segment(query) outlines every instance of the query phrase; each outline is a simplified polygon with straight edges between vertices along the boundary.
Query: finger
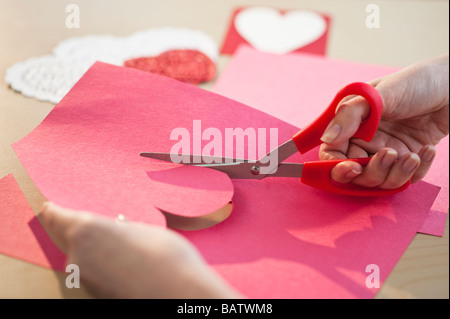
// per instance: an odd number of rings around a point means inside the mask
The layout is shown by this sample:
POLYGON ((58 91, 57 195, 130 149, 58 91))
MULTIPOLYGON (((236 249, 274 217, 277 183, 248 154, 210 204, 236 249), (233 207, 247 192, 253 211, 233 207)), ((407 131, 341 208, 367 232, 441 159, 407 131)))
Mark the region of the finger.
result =
POLYGON ((388 148, 383 148, 372 157, 372 158, 361 174, 351 181, 355 184, 366 187, 376 187, 384 183, 388 175, 396 160, 398 155, 396 151, 392 149, 388 148))
POLYGON ((329 124, 321 138, 321 141, 328 144, 339 144, 344 142, 349 139, 355 134, 363 120, 366 119, 370 112, 370 106, 367 100, 359 96, 358 96, 344 102, 339 106, 336 114, 332 121, 329 124))
POLYGON ((350 158, 362 158, 367 157, 369 156, 366 150, 358 145, 350 143, 350 144, 347 151, 347 157, 350 158))
POLYGON ((350 144, 348 140, 343 143, 338 145, 332 145, 323 143, 320 145, 319 154, 319 159, 322 160, 347 159, 347 154, 348 148, 350 144))
POLYGON ((413 153, 409 153, 400 158, 392 167, 386 179, 380 186, 380 188, 387 189, 392 189, 397 188, 401 186, 411 179, 420 164, 420 158, 417 154, 413 153))
POLYGON ((418 155, 420 158, 420 164, 412 178, 412 182, 415 182, 421 180, 426 174, 430 168, 436 154, 436 150, 434 146, 430 145, 425 145, 427 146, 422 147, 419 152, 418 155))
POLYGON ((368 157, 368 153, 365 148, 355 143, 359 139, 354 139, 344 142, 343 144, 335 145, 326 144, 326 143, 321 144, 319 151, 319 156, 320 160, 331 160, 338 159, 355 158, 359 158, 368 157))
MULTIPOLYGON (((352 181, 356 177, 360 175, 364 171, 361 165, 353 161, 345 161, 338 164, 332 169, 331 174, 331 178, 337 182, 342 183, 348 183, 352 181)), ((345 158, 358 158, 367 157, 367 153, 361 148, 356 145, 351 144, 348 148, 348 154, 345 158)))
POLYGON ((44 226, 49 235, 55 243, 63 252, 67 252, 69 242, 68 237, 69 230, 73 225, 77 223, 80 217, 78 213, 61 207, 55 204, 50 202, 43 203, 44 204, 40 214, 41 214, 44 226))
POLYGON ((373 156, 368 165, 363 169, 360 164, 351 161, 347 161, 340 163, 334 167, 331 173, 331 177, 336 181, 342 183, 347 183, 351 182, 366 187, 374 187, 383 183, 387 176, 392 165, 397 158, 397 154, 395 150, 386 148, 381 150, 373 156))
POLYGON ((331 174, 331 178, 335 181, 339 183, 347 183, 351 182, 354 178, 361 174, 363 170, 362 166, 360 164, 353 161, 344 161, 340 163, 339 163, 332 169, 331 174))

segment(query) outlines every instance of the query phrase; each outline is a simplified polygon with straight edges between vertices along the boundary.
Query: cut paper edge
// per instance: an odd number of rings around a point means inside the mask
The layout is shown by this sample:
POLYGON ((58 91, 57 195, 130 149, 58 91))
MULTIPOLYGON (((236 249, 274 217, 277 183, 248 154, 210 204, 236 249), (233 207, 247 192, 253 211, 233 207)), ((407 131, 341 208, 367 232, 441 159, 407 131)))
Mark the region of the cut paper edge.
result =
POLYGON ((167 223, 167 227, 172 229, 186 231, 193 231, 200 230, 212 227, 224 221, 231 215, 233 207, 231 202, 223 207, 209 214, 203 215, 196 217, 189 217, 172 214, 168 212, 160 211, 164 214, 167 223))
MULTIPOLYGON (((61 206, 77 210, 86 210, 114 218, 119 214, 125 214, 131 220, 166 226, 166 220, 160 210, 186 217, 197 217, 210 214, 220 209, 230 202, 233 195, 233 184, 226 173, 206 168, 181 165, 174 169, 184 171, 182 175, 169 171, 170 164, 141 157, 141 152, 168 146, 164 138, 151 137, 149 123, 153 123, 154 112, 149 112, 146 98, 132 108, 124 107, 129 104, 126 97, 119 95, 119 100, 112 103, 110 97, 103 102, 109 106, 102 109, 98 107, 98 99, 93 99, 89 94, 79 93, 79 85, 85 85, 86 90, 93 83, 102 83, 101 87, 106 84, 100 79, 103 70, 108 70, 108 77, 117 78, 124 74, 137 83, 144 79, 149 89, 158 91, 175 89, 155 89, 154 84, 164 86, 169 83, 173 86, 181 85, 180 92, 192 90, 219 98, 215 94, 169 78, 134 69, 97 62, 91 69, 96 71, 87 72, 65 97, 33 131, 12 145, 14 150, 32 179, 45 197, 61 206), (142 127, 131 137, 123 133, 130 130, 125 122, 125 128, 119 125, 125 121, 137 120, 142 127), (101 201, 90 195, 82 197, 76 189, 87 188, 106 199, 101 201), (89 120, 98 113, 110 112, 105 123, 89 120), (178 182, 196 182, 202 175, 203 184, 196 189, 178 182), (111 196, 111 189, 103 185, 123 185, 115 196, 111 196), (134 116, 139 113, 136 107, 147 113, 148 120, 134 116), (75 125, 63 125, 65 130, 59 130, 57 125, 74 121, 75 125), (128 120, 123 112, 116 110, 121 107, 128 111, 128 120), (192 177, 190 181, 183 178, 186 173, 192 177), (105 161, 105 154, 114 154, 105 161), (138 192, 132 190, 136 187, 144 189, 138 192), (81 155, 88 159, 84 161, 79 160, 81 155), (60 137, 61 132, 65 133, 67 138, 60 137), (48 178, 53 181, 51 188, 48 182, 48 178), (166 171, 170 174, 161 180, 161 175, 167 175, 166 171), (71 110, 68 105, 77 103, 71 110), (89 142, 94 137, 97 142, 89 142), (123 169, 124 165, 133 169, 123 169), (102 167, 110 170, 103 172, 102 167), (56 167, 62 172, 56 173, 56 167), (149 179, 148 171, 153 175, 149 179), (125 142, 126 138, 134 140, 125 142), (137 196, 134 200, 130 201, 133 196, 137 196), (83 98, 87 104, 83 106, 83 98), (73 138, 79 142, 71 142, 73 138), (82 131, 78 125, 83 125, 82 131), (38 164, 37 158, 42 159, 38 164), (117 121, 110 117, 117 117, 117 121), (101 129, 96 124, 100 123, 101 129)), ((116 82, 111 81, 113 90, 117 96, 116 82)), ((122 81, 126 87, 130 85, 129 81, 122 81)), ((170 129, 166 135, 169 141, 170 129)), ((137 122, 131 122, 132 127, 137 122)), ((162 126, 168 126, 165 121, 162 126)), ((185 125, 175 124, 176 127, 185 125)))

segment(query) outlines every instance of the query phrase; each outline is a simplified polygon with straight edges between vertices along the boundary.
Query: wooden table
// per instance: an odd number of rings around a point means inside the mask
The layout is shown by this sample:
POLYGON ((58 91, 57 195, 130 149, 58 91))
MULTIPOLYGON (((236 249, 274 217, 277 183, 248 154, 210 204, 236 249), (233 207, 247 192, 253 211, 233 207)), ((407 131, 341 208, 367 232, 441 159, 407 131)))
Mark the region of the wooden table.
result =
MULTIPOLYGON (((449 5, 447 1, 362 1, 236 0, 180 0, 150 1, 130 0, 124 1, 90 0, 74 1, 47 0, 43 1, 13 0, 0 0, 0 39, 1 49, 0 70, 3 78, 7 68, 14 63, 35 56, 50 54, 52 49, 61 41, 71 37, 92 34, 110 34, 125 36, 139 30, 164 26, 186 27, 205 31, 220 45, 224 37, 233 7, 252 5, 266 5, 284 9, 313 9, 330 15, 333 19, 329 39, 328 56, 333 58, 396 66, 404 66, 421 59, 447 53, 449 44, 449 5), (68 29, 65 25, 66 14, 65 9, 68 3, 78 4, 80 11, 80 29, 68 29), (380 29, 365 28, 366 7, 371 2, 380 6, 380 29)), ((376 298, 449 298, 449 239, 447 222, 443 238, 417 234, 379 292, 376 298)), ((10 145, 33 130, 53 108, 53 104, 25 97, 12 91, 3 80, 0 89, 0 179, 12 172, 34 211, 38 212, 44 198, 25 171, 10 145)), ((90 297, 83 289, 66 289, 64 275, 0 254, 0 298, 69 298, 90 297)), ((229 61, 229 57, 221 56, 219 60, 219 74, 229 61)), ((211 83, 203 86, 207 89, 211 88, 211 83)))

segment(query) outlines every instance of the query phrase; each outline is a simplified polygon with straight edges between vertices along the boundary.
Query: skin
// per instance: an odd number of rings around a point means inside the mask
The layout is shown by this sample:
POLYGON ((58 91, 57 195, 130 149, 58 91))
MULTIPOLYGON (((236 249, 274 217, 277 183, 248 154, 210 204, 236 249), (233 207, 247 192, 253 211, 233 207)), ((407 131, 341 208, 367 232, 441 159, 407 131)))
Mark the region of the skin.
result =
POLYGON ((373 156, 367 167, 363 168, 357 163, 349 161, 336 165, 332 172, 332 178, 336 181, 342 183, 354 183, 362 186, 389 189, 397 188, 409 180, 415 182, 424 177, 431 165, 436 153, 434 146, 449 133, 449 57, 447 55, 416 63, 398 72, 370 82, 378 91, 382 98, 384 107, 382 117, 377 131, 372 141, 368 142, 351 138, 358 128, 362 120, 366 118, 370 110, 366 100, 361 97, 354 97, 343 101, 339 107, 335 117, 326 130, 322 138, 323 143, 319 155, 322 160, 334 159, 357 158, 373 156))
MULTIPOLYGON (((103 298, 238 298, 242 297, 208 266, 199 253, 184 237, 166 228, 130 222, 118 222, 87 212, 74 211, 60 207, 52 203, 45 203, 41 213, 41 220, 51 238, 68 257, 67 262, 77 264, 80 268, 81 281, 94 297, 103 298)), ((370 82, 379 92, 383 100, 384 108, 381 122, 373 140, 368 143, 352 138, 362 120, 367 117, 369 109, 366 101, 360 97, 352 97, 342 102, 335 116, 323 136, 320 154, 321 159, 340 159, 373 156, 367 167, 363 168, 358 164, 350 161, 339 164, 332 170, 332 178, 341 183, 353 183, 369 187, 394 188, 401 186, 408 180, 416 181, 422 178, 430 167, 436 152, 434 146, 449 133, 449 80, 448 55, 425 61, 419 62, 394 74, 370 82)))

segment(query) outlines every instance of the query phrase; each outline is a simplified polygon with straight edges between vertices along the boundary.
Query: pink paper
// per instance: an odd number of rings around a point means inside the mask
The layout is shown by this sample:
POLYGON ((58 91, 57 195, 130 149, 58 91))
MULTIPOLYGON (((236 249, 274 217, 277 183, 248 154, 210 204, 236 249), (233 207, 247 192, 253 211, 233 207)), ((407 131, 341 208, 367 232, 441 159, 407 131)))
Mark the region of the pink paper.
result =
MULTIPOLYGON (((174 80, 132 69, 97 62, 55 108, 38 128, 13 146, 23 164, 44 195, 54 202, 74 209, 85 209, 109 216, 124 214, 132 220, 163 224, 163 215, 154 207, 192 216, 199 211, 211 211, 230 199, 230 180, 221 173, 203 168, 180 167, 137 156, 142 151, 168 152, 174 143, 169 137, 174 128, 184 128, 191 132, 195 131, 193 120, 201 120, 202 129, 217 128, 223 135, 227 128, 277 128, 279 142, 289 139, 299 128, 240 103, 174 80)), ((430 208, 438 190, 435 186, 422 182, 396 196, 367 199, 333 195, 302 185, 298 179, 280 179, 268 178, 262 181, 234 180, 233 212, 227 220, 209 229, 182 233, 192 240, 212 266, 232 284, 249 297, 279 298, 318 297, 372 297, 378 290, 365 288, 364 280, 367 263, 379 265, 383 281, 405 249, 430 208)), ((302 156, 297 154, 289 158, 293 163, 317 158, 317 149, 302 156)), ((193 147, 202 149, 209 141, 202 141, 193 147)))
POLYGON ((436 147, 437 154, 430 170, 425 177, 424 180, 430 183, 441 186, 441 190, 431 209, 430 213, 418 231, 419 232, 427 234, 431 234, 439 236, 443 236, 447 219, 447 216, 449 204, 449 137, 444 138, 436 147))
POLYGON ((304 127, 314 120, 329 104, 339 89, 351 82, 360 81, 368 81, 395 72, 399 68, 386 67, 334 60, 310 54, 297 53, 282 55, 260 52, 244 45, 238 49, 214 86, 213 91, 217 93, 228 97, 276 117, 297 127, 304 127))
POLYGON ((36 217, 27 201, 14 177, 10 174, 0 180, 0 253, 24 260, 41 266, 58 270, 64 271, 65 256, 53 243, 36 217))
POLYGON ((147 199, 156 207, 168 212, 183 212, 183 207, 188 207, 189 217, 194 217, 203 215, 207 211, 212 212, 211 207, 198 207, 201 203, 198 199, 205 199, 206 202, 227 204, 224 200, 231 200, 232 189, 228 176, 224 174, 217 174, 213 171, 198 167, 165 164, 154 164, 147 173, 149 177, 149 187, 153 190, 158 190, 147 193, 147 199), (175 196, 178 200, 173 200, 175 196))
MULTIPOLYGON (((195 174, 197 183, 195 188, 182 185, 188 181, 180 177, 179 170, 172 169, 165 172, 163 181, 149 172, 161 167, 167 170, 168 166, 161 166, 161 161, 141 157, 139 153, 151 151, 169 152, 175 141, 170 140, 171 131, 175 128, 193 128, 190 105, 198 106, 197 112, 204 112, 216 97, 201 99, 208 94, 164 77, 155 77, 144 72, 129 68, 117 68, 98 62, 34 131, 12 146, 43 194, 61 206, 92 211, 114 218, 123 213, 129 220, 165 225, 165 218, 157 208, 174 214, 191 217, 208 214, 226 205, 232 199, 233 185, 227 175, 218 171, 195 167, 184 167, 180 169, 186 173, 195 174)), ((205 120, 205 127, 210 124, 205 120)))
MULTIPOLYGON (((225 70, 214 86, 213 91, 251 106, 259 110, 267 113, 298 127, 304 127, 316 118, 330 102, 339 89, 349 83, 357 81, 368 81, 397 71, 399 68, 387 67, 334 60, 307 54, 299 54, 278 55, 259 52, 247 46, 242 46, 235 54, 225 70)), ((447 136, 437 147, 437 156, 431 169, 424 180, 430 183, 440 186, 442 189, 425 222, 418 231, 442 237, 447 216, 449 197, 449 144, 447 136)))
POLYGON ((235 194, 233 198, 233 212, 227 220, 209 229, 192 232, 183 232, 200 250, 211 265, 225 278, 249 298, 372 298, 379 288, 367 288, 366 279, 372 271, 365 272, 368 265, 378 265, 381 286, 415 235, 417 229, 422 223, 439 189, 435 186, 422 182, 413 185, 406 191, 393 197, 371 198, 358 198, 325 194, 300 183, 295 178, 271 179, 259 181, 245 180, 234 180, 235 194))

